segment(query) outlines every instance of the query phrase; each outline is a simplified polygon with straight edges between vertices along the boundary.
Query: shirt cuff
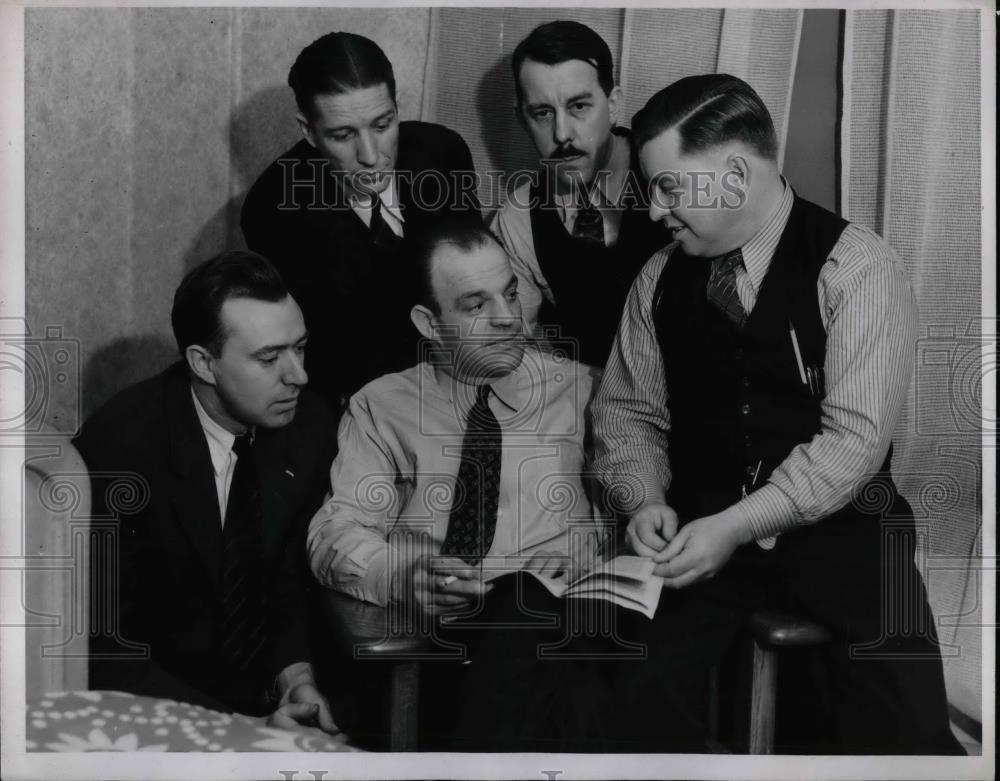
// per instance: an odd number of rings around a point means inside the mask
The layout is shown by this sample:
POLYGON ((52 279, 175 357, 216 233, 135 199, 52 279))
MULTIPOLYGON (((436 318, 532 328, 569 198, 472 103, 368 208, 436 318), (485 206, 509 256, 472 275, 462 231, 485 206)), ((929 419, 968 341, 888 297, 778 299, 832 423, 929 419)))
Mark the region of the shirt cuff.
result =
POLYGON ((315 681, 312 666, 309 662, 295 662, 288 666, 278 674, 275 684, 277 692, 277 708, 287 703, 292 689, 299 684, 308 683, 315 685, 315 681))
POLYGON ((654 475, 629 474, 619 476, 604 482, 604 510, 609 511, 617 515, 629 516, 633 514, 645 505, 653 502, 666 503, 664 488, 659 478, 654 475))
POLYGON ((802 516, 788 495, 772 483, 768 483, 739 502, 734 506, 742 515, 753 540, 763 540, 800 526, 803 522, 802 516))
MULTIPOLYGON (((370 601, 383 606, 387 604, 389 593, 389 574, 387 570, 389 558, 389 543, 384 543, 368 562, 363 575, 360 580, 361 594, 352 594, 366 601, 370 601)), ((346 592, 351 593, 354 589, 346 588, 346 592)))

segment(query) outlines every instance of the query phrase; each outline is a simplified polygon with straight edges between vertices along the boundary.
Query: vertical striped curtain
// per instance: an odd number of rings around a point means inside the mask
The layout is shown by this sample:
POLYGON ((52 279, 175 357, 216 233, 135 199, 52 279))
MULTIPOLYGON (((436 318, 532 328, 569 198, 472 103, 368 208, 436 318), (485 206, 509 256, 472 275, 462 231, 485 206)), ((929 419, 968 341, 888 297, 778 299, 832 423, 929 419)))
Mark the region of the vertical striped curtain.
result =
POLYGON ((733 9, 517 8, 439 8, 433 12, 431 41, 422 118, 447 125, 461 133, 470 146, 481 180, 480 195, 488 209, 500 205, 510 172, 537 167, 537 155, 525 131, 519 126, 513 109, 514 91, 509 59, 514 48, 536 25, 556 19, 572 19, 588 25, 602 36, 611 49, 616 66, 616 77, 625 95, 624 125, 657 90, 682 77, 709 72, 727 72, 745 79, 756 88, 772 112, 782 141, 793 83, 802 11, 794 9, 753 10, 733 9))
MULTIPOLYGON (((981 700, 979 570, 965 568, 966 558, 980 554, 981 534, 983 337, 981 315, 980 18, 977 10, 859 10, 846 12, 844 37, 841 201, 845 218, 868 226, 886 238, 902 257, 917 295, 921 320, 914 379, 896 437, 893 471, 903 493, 912 503, 922 538, 918 557, 938 620, 950 701, 968 714, 980 719, 981 700)), ((995 414, 989 425, 995 440, 995 414)))

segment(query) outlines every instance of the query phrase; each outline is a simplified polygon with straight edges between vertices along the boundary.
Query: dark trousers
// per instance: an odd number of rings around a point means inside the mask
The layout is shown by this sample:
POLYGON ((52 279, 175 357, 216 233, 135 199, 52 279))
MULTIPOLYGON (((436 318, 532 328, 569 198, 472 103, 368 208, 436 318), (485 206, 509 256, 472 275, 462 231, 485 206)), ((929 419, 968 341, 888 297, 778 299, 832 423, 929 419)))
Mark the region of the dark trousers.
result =
POLYGON ((442 650, 462 649, 468 663, 430 661, 423 665, 421 695, 429 728, 424 741, 431 750, 515 752, 613 752, 612 724, 619 719, 619 701, 613 689, 614 661, 643 653, 640 645, 626 643, 618 629, 623 611, 602 600, 556 599, 530 575, 517 573, 499 578, 493 591, 469 615, 441 625, 436 638, 442 650))
POLYGON ((620 667, 620 695, 640 706, 624 740, 637 751, 701 750, 706 732, 705 683, 707 672, 741 633, 749 611, 763 607, 790 611, 817 622, 832 632, 833 642, 819 650, 819 672, 786 703, 817 711, 827 731, 825 745, 809 747, 816 753, 898 754, 964 754, 950 731, 939 645, 924 585, 913 560, 915 535, 905 502, 886 520, 868 517, 824 521, 780 536, 774 550, 764 551, 754 544, 741 547, 717 577, 676 592, 665 591, 654 621, 629 627, 647 644, 650 663, 620 667))

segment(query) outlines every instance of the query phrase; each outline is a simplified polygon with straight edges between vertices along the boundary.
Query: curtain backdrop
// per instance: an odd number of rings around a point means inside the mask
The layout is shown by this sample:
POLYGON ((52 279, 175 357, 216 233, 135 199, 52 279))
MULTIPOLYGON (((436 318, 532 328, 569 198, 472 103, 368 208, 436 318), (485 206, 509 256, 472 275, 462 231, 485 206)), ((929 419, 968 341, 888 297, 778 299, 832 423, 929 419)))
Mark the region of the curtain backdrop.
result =
MULTIPOLYGON (((949 699, 967 713, 980 719, 981 699, 979 569, 965 570, 963 560, 980 555, 981 535, 982 360, 981 315, 980 18, 977 11, 867 10, 847 12, 844 37, 841 201, 845 217, 874 229, 891 243, 903 259, 918 298, 921 320, 915 375, 897 435, 893 471, 925 531, 918 560, 926 575, 945 653, 949 699)), ((995 420, 988 424, 995 438, 995 420)))
POLYGON ((481 178, 480 196, 490 209, 499 205, 505 182, 487 172, 535 169, 538 157, 525 131, 518 124, 513 110, 514 92, 509 60, 515 46, 537 25, 558 18, 575 20, 589 25, 609 43, 615 64, 615 75, 625 94, 625 107, 622 124, 626 126, 652 94, 680 77, 710 72, 727 72, 747 80, 761 95, 775 119, 782 145, 797 56, 802 11, 797 9, 752 10, 736 9, 490 8, 440 8, 432 13, 428 87, 425 93, 424 117, 456 129, 468 142, 481 178))

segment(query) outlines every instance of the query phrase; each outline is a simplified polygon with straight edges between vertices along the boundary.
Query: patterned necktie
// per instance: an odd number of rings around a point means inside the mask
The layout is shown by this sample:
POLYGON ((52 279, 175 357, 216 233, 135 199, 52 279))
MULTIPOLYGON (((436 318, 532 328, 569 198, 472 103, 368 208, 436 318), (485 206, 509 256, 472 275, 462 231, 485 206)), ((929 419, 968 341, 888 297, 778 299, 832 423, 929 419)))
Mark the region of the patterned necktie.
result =
POLYGON ((232 449, 238 458, 230 487, 223 530, 223 619, 221 627, 223 657, 241 671, 246 672, 251 669, 266 640, 264 601, 260 585, 262 552, 260 546, 263 522, 260 497, 260 487, 250 433, 236 436, 232 449))
POLYGON ((474 567, 488 551, 493 541, 497 520, 502 438, 500 426, 488 404, 490 386, 484 385, 479 387, 476 401, 469 413, 448 527, 441 553, 460 557, 474 567))
POLYGON ((382 213, 382 203, 380 198, 377 195, 373 196, 370 229, 373 244, 378 249, 384 251, 394 250, 400 242, 400 237, 391 229, 382 213))
POLYGON ((578 209, 573 229, 573 237, 593 246, 605 246, 603 218, 599 210, 588 200, 581 199, 581 203, 578 209))
POLYGON ((707 300, 722 312, 732 324, 739 328, 745 324, 747 316, 739 298, 736 285, 736 270, 743 262, 742 251, 738 249, 712 261, 712 267, 706 291, 707 300))

